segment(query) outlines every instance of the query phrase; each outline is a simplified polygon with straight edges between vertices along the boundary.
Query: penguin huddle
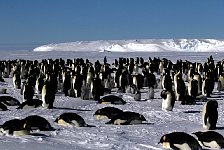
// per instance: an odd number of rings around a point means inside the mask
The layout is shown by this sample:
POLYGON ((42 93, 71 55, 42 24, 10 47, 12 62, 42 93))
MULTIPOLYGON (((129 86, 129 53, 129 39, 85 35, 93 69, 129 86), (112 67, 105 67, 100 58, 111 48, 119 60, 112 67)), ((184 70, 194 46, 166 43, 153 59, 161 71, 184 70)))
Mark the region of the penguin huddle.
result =
MULTIPOLYGON (((8 110, 7 106, 17 106, 17 109, 34 108, 41 106, 48 109, 54 108, 55 98, 55 94, 59 91, 65 95, 76 98, 79 97, 84 100, 95 100, 99 104, 103 104, 127 105, 127 101, 113 93, 112 88, 117 88, 120 93, 131 93, 135 101, 141 101, 141 90, 146 87, 148 88, 147 99, 154 99, 154 88, 156 88, 156 78, 155 73, 160 76, 161 92, 160 96, 162 100, 161 104, 164 111, 173 111, 174 106, 176 101, 181 101, 181 104, 195 104, 198 95, 202 95, 209 98, 213 92, 215 80, 218 82, 218 91, 222 91, 224 81, 223 74, 215 72, 214 67, 214 61, 211 56, 208 61, 204 65, 202 70, 200 64, 195 63, 178 61, 174 64, 170 61, 166 59, 150 59, 146 62, 142 59, 131 59, 121 58, 113 64, 114 68, 110 66, 105 58, 103 65, 97 60, 94 65, 88 61, 85 63, 83 59, 67 60, 67 64, 62 60, 43 60, 40 63, 36 61, 23 63, 19 61, 11 62, 3 68, 7 69, 2 79, 10 76, 10 67, 13 66, 13 86, 16 90, 21 88, 21 93, 23 97, 23 102, 21 103, 16 99, 10 96, 0 96, 0 109, 4 111, 8 110), (21 87, 21 79, 24 79, 24 83, 21 87), (38 94, 38 99, 32 98, 38 94)), ((203 128, 210 131, 192 133, 198 138, 198 141, 192 136, 183 132, 175 132, 167 134, 161 137, 160 142, 165 148, 178 149, 202 149, 202 147, 215 148, 223 148, 223 137, 217 132, 209 130, 215 130, 218 119, 218 102, 214 100, 210 100, 205 103, 202 110, 202 123, 203 128)), ((55 130, 45 118, 36 115, 32 115, 22 119, 14 119, 6 121, 1 127, 2 133, 18 136, 28 134, 34 130, 47 131, 51 131, 55 130)), ((95 111, 94 116, 98 119, 110 119, 104 124, 125 125, 141 124, 147 120, 144 116, 136 112, 126 111, 113 107, 105 107, 95 111)), ((66 112, 59 115, 54 122, 61 126, 84 127, 95 127, 86 123, 84 119, 79 114, 72 112, 66 112)), ((215 69, 221 68, 217 66, 215 69)), ((1 94, 5 94, 4 90, 1 94)))
POLYGON ((138 113, 129 111, 123 111, 117 108, 113 107, 105 107, 100 109, 99 109, 94 113, 94 117, 95 115, 97 119, 109 119, 111 120, 105 123, 106 124, 123 125, 129 125, 138 124, 142 124, 142 122, 147 121, 145 117, 142 115, 138 113))
POLYGON ((14 119, 6 121, 2 124, 0 130, 3 135, 7 135, 20 136, 27 135, 31 132, 35 130, 46 131, 51 131, 55 130, 48 121, 44 118, 40 116, 36 115, 32 115, 22 119, 14 119))

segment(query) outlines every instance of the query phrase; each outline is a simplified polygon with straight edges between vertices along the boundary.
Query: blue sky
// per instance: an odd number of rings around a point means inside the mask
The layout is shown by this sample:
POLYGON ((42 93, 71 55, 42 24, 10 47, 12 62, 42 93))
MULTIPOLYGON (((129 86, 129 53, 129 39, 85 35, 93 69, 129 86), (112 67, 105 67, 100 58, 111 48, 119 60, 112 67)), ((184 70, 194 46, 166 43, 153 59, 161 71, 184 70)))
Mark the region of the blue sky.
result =
POLYGON ((224 0, 0 0, 0 43, 14 43, 18 44, 33 43, 54 43, 87 40, 129 39, 165 38, 209 38, 224 39, 224 0))

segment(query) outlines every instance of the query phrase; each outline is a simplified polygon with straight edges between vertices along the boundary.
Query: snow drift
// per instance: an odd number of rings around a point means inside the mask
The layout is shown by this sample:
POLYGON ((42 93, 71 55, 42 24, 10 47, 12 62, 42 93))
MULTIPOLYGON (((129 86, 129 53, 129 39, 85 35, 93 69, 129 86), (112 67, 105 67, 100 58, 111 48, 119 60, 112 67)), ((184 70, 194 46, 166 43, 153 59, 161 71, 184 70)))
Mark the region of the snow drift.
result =
POLYGON ((106 51, 113 52, 138 52, 145 51, 153 52, 168 51, 172 51, 187 52, 185 51, 194 52, 224 52, 224 40, 208 39, 144 39, 140 40, 110 40, 88 41, 81 41, 65 43, 51 44, 44 45, 36 48, 32 51, 93 51, 102 52, 106 51))

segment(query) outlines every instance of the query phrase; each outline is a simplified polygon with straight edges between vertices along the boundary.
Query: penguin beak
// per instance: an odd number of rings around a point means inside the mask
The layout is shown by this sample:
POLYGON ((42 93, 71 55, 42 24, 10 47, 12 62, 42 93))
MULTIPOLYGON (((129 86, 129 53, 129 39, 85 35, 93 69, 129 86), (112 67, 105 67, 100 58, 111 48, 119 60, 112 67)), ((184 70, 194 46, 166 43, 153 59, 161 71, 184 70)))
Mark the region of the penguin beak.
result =
POLYGON ((58 118, 56 118, 54 122, 58 123, 56 122, 58 122, 58 118))

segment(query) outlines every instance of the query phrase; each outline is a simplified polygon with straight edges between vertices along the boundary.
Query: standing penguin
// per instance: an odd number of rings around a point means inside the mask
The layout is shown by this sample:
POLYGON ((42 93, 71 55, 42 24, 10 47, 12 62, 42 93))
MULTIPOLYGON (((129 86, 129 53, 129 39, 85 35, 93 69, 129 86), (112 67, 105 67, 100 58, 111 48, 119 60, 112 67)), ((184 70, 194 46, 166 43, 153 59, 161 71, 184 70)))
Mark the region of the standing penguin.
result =
POLYGON ((45 108, 53 109, 51 108, 53 108, 53 104, 55 99, 55 93, 54 88, 50 85, 49 81, 45 81, 44 85, 42 89, 42 103, 43 101, 42 106, 45 108))
POLYGON ((211 79, 207 76, 205 76, 205 79, 202 84, 202 95, 209 97, 210 97, 210 94, 212 94, 212 84, 213 84, 211 79))
POLYGON ((170 90, 163 90, 161 93, 161 97, 163 98, 162 105, 162 110, 167 111, 172 111, 172 110, 174 106, 174 105, 176 98, 175 100, 175 95, 173 91, 172 90, 168 91, 170 90))
POLYGON ((192 136, 186 133, 182 132, 171 132, 173 133, 166 134, 162 136, 159 142, 160 143, 162 144, 163 148, 167 149, 182 150, 202 150, 202 148, 196 139, 192 136))
POLYGON ((25 84, 24 82, 23 93, 23 102, 30 100, 32 100, 34 95, 34 89, 32 85, 30 83, 26 82, 25 84))
POLYGON ((145 74, 147 74, 146 77, 147 75, 148 85, 148 99, 154 99, 154 88, 156 84, 156 78, 152 71, 148 71, 150 72, 145 74))
POLYGON ((206 102, 203 107, 202 114, 203 128, 204 128, 208 130, 212 130, 216 129, 216 125, 218 118, 218 109, 217 111, 218 106, 218 102, 215 100, 211 100, 207 102, 206 102))
POLYGON ((15 89, 21 89, 21 82, 20 73, 17 71, 16 70, 13 74, 13 85, 15 89))
POLYGON ((199 142, 202 146, 207 147, 213 149, 219 149, 224 148, 224 137, 220 134, 217 132, 213 131, 199 132, 201 131, 193 133, 194 134, 197 136, 199 142))

